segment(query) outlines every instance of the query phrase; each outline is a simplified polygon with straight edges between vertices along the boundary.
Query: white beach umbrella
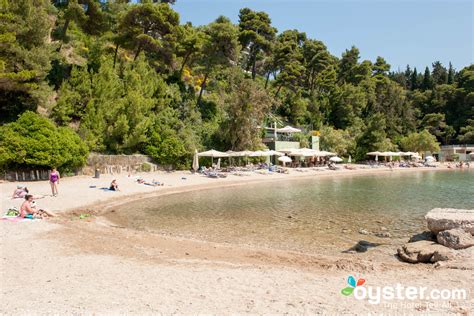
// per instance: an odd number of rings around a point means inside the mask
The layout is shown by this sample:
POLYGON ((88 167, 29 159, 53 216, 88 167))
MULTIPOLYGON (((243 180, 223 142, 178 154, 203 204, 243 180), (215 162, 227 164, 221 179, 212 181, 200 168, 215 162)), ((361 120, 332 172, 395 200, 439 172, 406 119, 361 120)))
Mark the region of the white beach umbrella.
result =
POLYGON ((198 152, 196 148, 193 158, 193 160, 192 167, 194 171, 197 171, 199 168, 199 161, 198 152))
POLYGON ((286 154, 288 154, 288 156, 303 156, 303 153, 298 149, 294 149, 286 154))
POLYGON ((213 163, 213 158, 228 157, 229 157, 229 154, 227 153, 214 150, 211 150, 207 151, 199 153, 198 154, 199 157, 211 157, 211 166, 213 163))
POLYGON ((285 127, 277 129, 277 132, 284 133, 296 133, 301 132, 301 130, 290 126, 285 126, 285 127))
POLYGON ((225 157, 229 157, 230 155, 228 153, 222 152, 215 150, 210 150, 208 151, 207 151, 199 153, 198 154, 199 157, 209 157, 216 158, 225 157))
POLYGON ((284 166, 285 166, 287 162, 290 163, 292 162, 292 159, 290 157, 286 156, 280 156, 282 157, 278 157, 278 161, 282 162, 284 166))
POLYGON ((348 163, 351 163, 352 162, 351 155, 350 156, 349 154, 348 163))
POLYGON ((278 161, 286 163, 287 162, 292 162, 292 159, 290 157, 286 156, 282 156, 278 158, 278 161))
POLYGON ((220 169, 221 162, 221 158, 218 158, 217 164, 216 167, 218 169, 220 169))
POLYGON ((259 150, 260 151, 255 151, 249 154, 249 157, 260 157, 267 156, 269 155, 264 152, 259 150))
POLYGON ((264 152, 271 156, 283 156, 284 154, 280 152, 272 150, 268 150, 270 151, 266 151, 264 152))
POLYGON ((333 162, 341 162, 344 160, 339 157, 335 156, 333 158, 332 156, 329 160, 333 162))
POLYGON ((295 150, 296 149, 292 149, 291 148, 287 149, 279 149, 278 152, 285 154, 287 154, 295 150))
POLYGON ((378 151, 373 151, 375 152, 368 152, 367 155, 372 156, 378 156, 382 154, 382 153, 378 151))

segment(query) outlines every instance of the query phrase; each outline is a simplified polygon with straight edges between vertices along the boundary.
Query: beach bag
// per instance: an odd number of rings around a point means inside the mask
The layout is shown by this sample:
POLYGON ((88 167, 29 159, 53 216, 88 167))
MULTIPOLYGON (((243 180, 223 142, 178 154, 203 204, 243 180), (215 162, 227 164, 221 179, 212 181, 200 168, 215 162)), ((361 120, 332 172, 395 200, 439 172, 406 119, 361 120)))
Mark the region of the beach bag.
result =
POLYGON ((8 210, 5 215, 8 216, 19 216, 20 214, 19 210, 18 210, 15 208, 12 208, 8 209, 8 210))

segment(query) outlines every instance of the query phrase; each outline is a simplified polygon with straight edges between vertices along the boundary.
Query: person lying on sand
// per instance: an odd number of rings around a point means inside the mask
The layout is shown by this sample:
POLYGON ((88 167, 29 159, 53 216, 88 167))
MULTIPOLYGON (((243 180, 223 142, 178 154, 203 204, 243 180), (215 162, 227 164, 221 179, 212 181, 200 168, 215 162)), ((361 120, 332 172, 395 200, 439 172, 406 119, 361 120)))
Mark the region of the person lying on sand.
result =
POLYGON ((41 210, 36 210, 34 206, 32 205, 33 201, 33 196, 28 194, 25 196, 25 200, 22 204, 20 208, 20 217, 25 218, 40 218, 53 217, 57 216, 54 213, 40 209, 41 210))
POLYGON ((109 190, 116 191, 120 191, 116 180, 115 178, 111 183, 109 189, 109 190))
MULTIPOLYGON (((18 184, 17 189, 15 189, 12 195, 12 199, 21 198, 25 198, 26 195, 29 194, 29 191, 26 187, 19 185, 18 184)), ((37 196, 33 196, 33 199, 39 199, 44 198, 44 196, 40 196, 36 195, 37 196)))
POLYGON ((24 198, 29 192, 27 188, 19 185, 14 191, 12 196, 13 200, 15 198, 24 198))

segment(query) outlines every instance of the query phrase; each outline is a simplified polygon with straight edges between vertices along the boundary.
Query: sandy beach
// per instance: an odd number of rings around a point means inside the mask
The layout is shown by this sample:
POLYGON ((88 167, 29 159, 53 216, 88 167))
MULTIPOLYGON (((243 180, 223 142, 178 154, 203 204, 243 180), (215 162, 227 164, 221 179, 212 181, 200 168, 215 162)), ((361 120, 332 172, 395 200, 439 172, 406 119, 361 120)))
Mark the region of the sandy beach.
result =
MULTIPOLYGON (((371 286, 384 286, 399 283, 405 286, 424 286, 430 288, 463 288, 473 293, 473 268, 467 265, 459 266, 409 265, 393 258, 394 249, 385 249, 387 260, 381 261, 360 254, 335 256, 309 254, 269 249, 264 249, 178 238, 129 229, 111 222, 101 214, 126 201, 160 195, 181 194, 191 190, 199 190, 270 181, 288 181, 310 177, 340 177, 358 175, 383 175, 390 172, 407 173, 417 170, 434 171, 427 168, 389 170, 389 168, 355 170, 292 172, 288 175, 282 174, 263 175, 254 173, 243 177, 230 175, 224 179, 211 179, 188 172, 154 173, 141 174, 145 180, 163 182, 165 186, 153 187, 139 184, 126 174, 102 176, 98 179, 82 176, 61 179, 58 198, 50 196, 50 188, 47 181, 24 183, 34 195, 46 195, 37 201, 39 206, 59 214, 59 218, 16 223, 0 221, 0 285, 0 314, 60 313, 103 314, 152 314, 156 313, 173 314, 227 314, 232 313, 275 314, 366 314, 372 312, 391 314, 455 314, 468 315, 472 310, 472 295, 465 300, 429 301, 416 300, 392 302, 386 306, 343 296, 339 293, 346 285, 348 275, 364 278, 371 286), (112 179, 117 179, 121 192, 111 192, 99 189, 108 186, 112 179), (94 213, 93 217, 78 219, 80 213, 94 213)), ((10 196, 18 183, 0 183, 2 211, 22 203, 19 199, 12 200, 10 196)))

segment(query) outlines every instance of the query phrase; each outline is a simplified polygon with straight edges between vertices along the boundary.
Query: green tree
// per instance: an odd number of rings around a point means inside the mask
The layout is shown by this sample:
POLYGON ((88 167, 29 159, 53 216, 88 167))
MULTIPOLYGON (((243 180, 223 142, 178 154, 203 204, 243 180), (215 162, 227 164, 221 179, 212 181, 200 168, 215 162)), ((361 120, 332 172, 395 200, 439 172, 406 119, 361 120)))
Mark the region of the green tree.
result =
POLYGON ((296 93, 299 88, 303 85, 303 81, 305 69, 303 62, 303 45, 306 40, 306 34, 298 32, 297 30, 286 30, 278 36, 274 50, 274 62, 276 66, 276 70, 277 76, 275 82, 276 89, 275 96, 279 95, 280 90, 284 87, 296 93))
POLYGON ((415 90, 419 88, 420 88, 420 83, 418 79, 418 73, 416 68, 416 66, 411 74, 410 80, 410 84, 411 90, 415 90))
POLYGON ((459 142, 463 143, 464 144, 473 144, 474 142, 474 119, 469 119, 468 121, 468 125, 460 128, 460 134, 458 137, 459 142))
POLYGON ((449 65, 447 77, 447 84, 452 84, 454 83, 455 71, 450 61, 449 64, 449 65))
POLYGON ((167 66, 172 65, 174 48, 177 40, 177 31, 179 23, 179 15, 166 4, 156 4, 146 3, 142 4, 132 5, 120 21, 118 28, 118 35, 116 39, 116 45, 122 45, 134 51, 134 59, 136 60, 141 52, 144 51, 149 54, 149 58, 155 57, 167 66))
POLYGON ((177 47, 177 56, 181 57, 182 60, 179 72, 181 78, 184 69, 187 64, 189 64, 192 59, 198 55, 202 48, 204 40, 204 35, 202 31, 193 27, 190 23, 186 23, 185 25, 180 28, 180 40, 177 47))
POLYGON ((56 167, 62 170, 71 171, 85 164, 88 153, 87 147, 81 140, 77 134, 69 128, 65 127, 58 128, 49 120, 37 114, 30 111, 26 111, 19 117, 17 121, 0 126, 0 167, 5 169, 10 168, 45 168, 56 167))
POLYGON ((222 95, 222 105, 225 115, 221 128, 221 134, 224 138, 223 142, 227 148, 234 150, 248 150, 257 149, 262 146, 261 133, 260 129, 265 116, 272 105, 272 100, 265 90, 251 80, 243 78, 241 74, 234 72, 229 78, 229 83, 222 95))
POLYGON ((446 84, 448 80, 448 72, 446 68, 438 61, 437 61, 432 64, 432 80, 434 85, 439 85, 446 84))
POLYGON ((320 133, 320 145, 322 149, 336 153, 340 156, 347 156, 355 150, 356 144, 356 140, 350 134, 347 130, 337 129, 326 125, 321 128, 320 133))
POLYGON ((66 10, 64 12, 64 23, 61 30, 61 38, 64 42, 66 40, 67 30, 68 32, 69 25, 72 21, 76 22, 79 24, 81 24, 87 19, 85 14, 84 9, 80 4, 78 4, 77 0, 69 0, 68 3, 66 10))
POLYGON ((384 151, 395 150, 396 147, 387 136, 385 131, 386 125, 386 121, 384 117, 381 113, 376 113, 368 117, 366 127, 363 131, 360 136, 357 140, 356 157, 357 160, 362 160, 366 158, 366 153, 372 151, 384 151))
POLYGON ((433 88, 433 80, 430 71, 428 67, 426 67, 425 70, 421 87, 424 90, 429 90, 433 88))
POLYGON ((312 94, 317 85, 318 76, 320 76, 323 71, 327 69, 334 63, 333 58, 328 51, 326 47, 323 42, 309 39, 304 42, 303 47, 303 51, 304 63, 306 71, 305 87, 309 90, 309 94, 312 94))
POLYGON ((433 152, 439 152, 440 148, 435 136, 430 133, 426 130, 422 130, 424 131, 412 133, 401 139, 400 143, 403 150, 421 153, 426 151, 433 152))
POLYGON ((44 80, 51 67, 51 46, 47 41, 52 24, 48 16, 49 3, 45 0, 31 0, 17 1, 9 0, 0 9, 0 123, 13 120, 21 113, 26 110, 36 111, 38 106, 46 106, 50 92, 50 88, 44 80))
POLYGON ((238 59, 239 48, 238 37, 238 29, 231 23, 229 19, 221 16, 215 21, 204 28, 205 40, 203 47, 202 59, 204 77, 201 83, 197 104, 200 105, 203 93, 206 87, 207 81, 212 71, 220 68, 221 67, 228 67, 238 59))
POLYGON ((390 66, 383 57, 378 56, 374 65, 373 68, 374 75, 387 75, 390 70, 390 66))
POLYGON ((252 79, 255 79, 257 72, 257 59, 263 59, 264 55, 269 54, 277 31, 275 28, 271 26, 271 20, 267 13, 254 11, 248 8, 242 8, 239 13, 239 29, 240 31, 239 38, 241 45, 248 53, 248 59, 246 69, 251 69, 252 79))

